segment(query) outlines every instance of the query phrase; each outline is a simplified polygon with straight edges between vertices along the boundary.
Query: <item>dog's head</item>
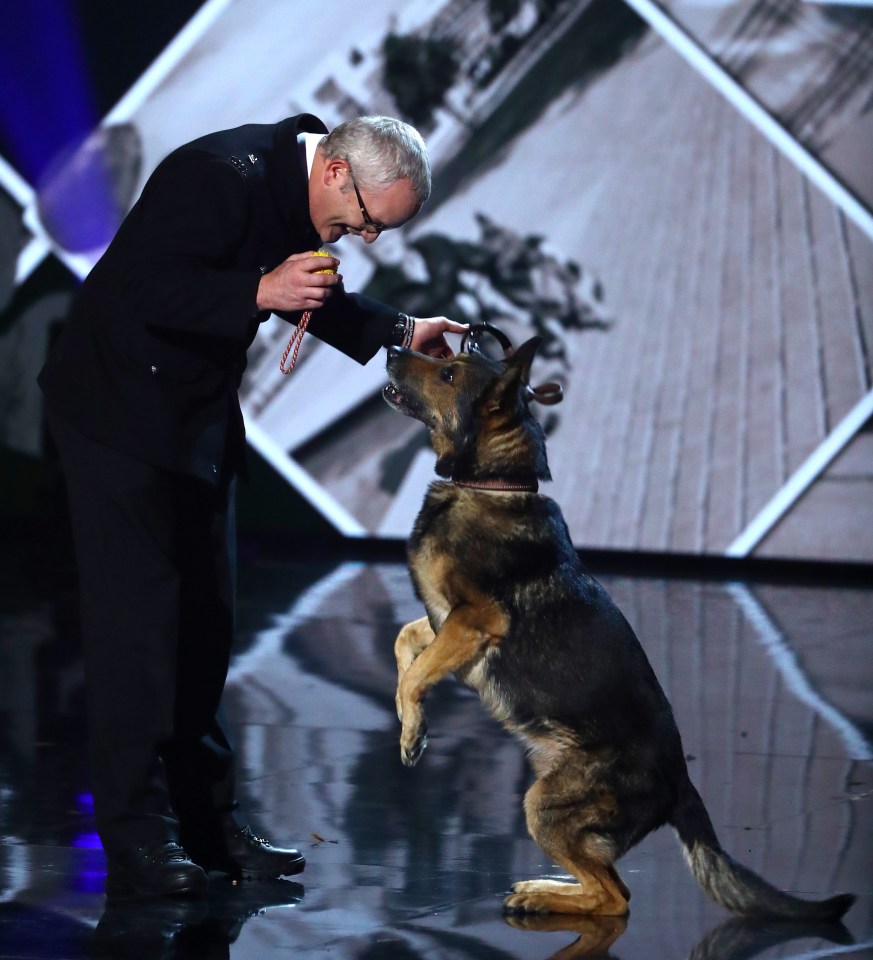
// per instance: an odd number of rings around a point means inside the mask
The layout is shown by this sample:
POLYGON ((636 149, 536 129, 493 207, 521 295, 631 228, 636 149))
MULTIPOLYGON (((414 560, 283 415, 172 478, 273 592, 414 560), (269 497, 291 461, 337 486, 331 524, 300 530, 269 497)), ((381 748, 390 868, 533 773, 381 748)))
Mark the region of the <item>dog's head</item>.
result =
POLYGON ((436 469, 439 476, 475 480, 497 477, 526 477, 549 478, 543 431, 528 407, 531 400, 551 404, 561 401, 560 388, 552 383, 536 389, 530 386, 530 368, 542 338, 534 337, 515 350, 508 348, 503 359, 497 360, 476 352, 460 353, 450 360, 438 359, 397 347, 389 348, 387 364, 389 383, 382 391, 388 405, 426 424, 437 459, 436 469))

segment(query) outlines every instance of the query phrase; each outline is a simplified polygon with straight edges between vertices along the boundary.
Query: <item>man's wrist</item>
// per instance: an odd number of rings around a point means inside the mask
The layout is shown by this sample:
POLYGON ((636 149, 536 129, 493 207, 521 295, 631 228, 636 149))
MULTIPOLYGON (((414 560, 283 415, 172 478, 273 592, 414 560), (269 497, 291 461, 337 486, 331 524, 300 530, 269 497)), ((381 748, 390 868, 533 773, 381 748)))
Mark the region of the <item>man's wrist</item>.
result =
POLYGON ((266 305, 267 301, 266 288, 269 282, 266 278, 267 270, 266 266, 260 266, 258 280, 255 295, 255 315, 266 311, 269 309, 266 305))

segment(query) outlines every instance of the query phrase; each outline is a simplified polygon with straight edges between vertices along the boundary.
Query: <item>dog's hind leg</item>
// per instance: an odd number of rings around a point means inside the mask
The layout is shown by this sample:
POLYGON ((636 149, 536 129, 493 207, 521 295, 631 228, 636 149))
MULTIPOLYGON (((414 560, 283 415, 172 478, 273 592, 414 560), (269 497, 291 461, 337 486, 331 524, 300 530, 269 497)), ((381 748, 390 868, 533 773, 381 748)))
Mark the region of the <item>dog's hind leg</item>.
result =
POLYGON ((406 624, 400 631, 396 639, 394 647, 398 676, 398 682, 395 700, 398 718, 402 721, 403 715, 400 694, 400 685, 404 675, 414 661, 420 654, 433 640, 435 635, 430 625, 428 617, 426 616, 406 624))
POLYGON ((504 902, 504 909, 510 913, 555 913, 623 916, 628 913, 629 891, 615 869, 611 842, 606 831, 597 830, 611 806, 608 798, 602 797, 598 800, 590 796, 576 803, 569 803, 566 794, 555 788, 556 775, 552 774, 536 782, 525 797, 525 807, 528 829, 532 837, 555 862, 575 878, 576 883, 547 880, 524 881, 513 885, 513 892, 504 902))
POLYGON ((623 885, 614 870, 593 861, 562 864, 576 879, 578 883, 543 880, 524 881, 513 885, 513 892, 504 900, 504 910, 509 913, 548 913, 614 916, 624 916, 629 912, 628 902, 621 892, 623 885))

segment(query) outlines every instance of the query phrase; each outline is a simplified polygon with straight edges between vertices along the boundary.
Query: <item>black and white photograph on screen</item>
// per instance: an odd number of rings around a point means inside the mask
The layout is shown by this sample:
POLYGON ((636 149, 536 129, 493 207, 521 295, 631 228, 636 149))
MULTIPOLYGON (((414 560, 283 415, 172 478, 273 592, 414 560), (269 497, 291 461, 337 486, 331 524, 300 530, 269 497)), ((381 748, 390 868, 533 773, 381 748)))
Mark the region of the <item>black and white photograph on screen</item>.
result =
MULTIPOLYGON (((859 161, 871 111, 862 65, 871 46, 868 9, 800 2, 647 3, 573 2, 371 3, 351 21, 330 24, 308 19, 287 35, 287 7, 258 0, 212 0, 196 16, 111 110, 75 156, 58 159, 24 218, 81 276, 99 255, 112 222, 66 238, 61 198, 105 156, 116 206, 129 207, 152 168, 176 145, 211 130, 312 111, 330 126, 364 112, 398 114, 421 127, 434 168, 434 193, 415 223, 369 247, 347 238, 334 247, 349 286, 407 309, 502 323, 515 341, 536 334, 545 338, 537 363, 542 376, 562 381, 566 402, 546 415, 556 495, 564 505, 576 543, 608 548, 863 559, 872 545, 858 534, 857 509, 869 511, 871 454, 860 430, 870 413, 871 234, 757 126, 705 69, 713 66, 755 99, 827 178, 846 184, 863 209, 869 165, 859 161), (653 9, 699 45, 691 58, 653 9)), ((253 344, 241 394, 250 442, 342 532, 355 536, 399 537, 409 529, 434 464, 414 423, 400 423, 378 396, 385 377, 378 361, 359 367, 309 336, 292 377, 278 370, 290 328, 274 317, 253 344)))
POLYGON ((869 159, 873 136, 873 107, 869 79, 873 63, 873 12, 869 4, 802 0, 750 0, 722 2, 703 0, 669 0, 657 4, 680 28, 685 29, 706 55, 777 120, 784 130, 827 169, 870 211, 873 207, 873 173, 869 159))

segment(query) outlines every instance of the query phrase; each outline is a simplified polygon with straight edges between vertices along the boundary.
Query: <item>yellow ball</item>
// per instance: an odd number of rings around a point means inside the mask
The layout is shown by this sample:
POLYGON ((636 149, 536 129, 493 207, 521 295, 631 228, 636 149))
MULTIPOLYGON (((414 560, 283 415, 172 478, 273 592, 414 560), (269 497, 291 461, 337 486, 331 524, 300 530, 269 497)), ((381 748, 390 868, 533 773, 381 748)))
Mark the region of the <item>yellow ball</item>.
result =
MULTIPOLYGON (((329 257, 333 257, 333 254, 325 250, 314 251, 315 256, 329 257)), ((335 274, 337 270, 330 268, 328 269, 313 271, 318 274, 335 274)))

